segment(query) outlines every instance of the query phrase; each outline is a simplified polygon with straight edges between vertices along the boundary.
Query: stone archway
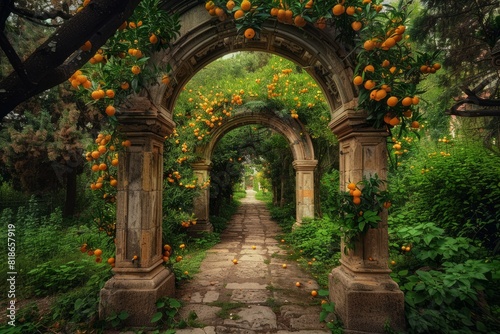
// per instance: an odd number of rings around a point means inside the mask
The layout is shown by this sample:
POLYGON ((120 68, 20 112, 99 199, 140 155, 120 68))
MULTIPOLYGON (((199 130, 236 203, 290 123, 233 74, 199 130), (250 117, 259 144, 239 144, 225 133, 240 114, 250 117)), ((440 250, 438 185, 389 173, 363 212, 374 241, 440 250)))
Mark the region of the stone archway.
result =
MULTIPOLYGON (((182 89, 195 73, 212 61, 230 52, 255 50, 274 53, 292 60, 314 78, 323 92, 330 107, 332 119, 330 127, 339 138, 341 155, 341 190, 351 181, 358 182, 364 176, 377 174, 383 178, 386 174, 387 156, 385 140, 387 133, 384 129, 372 129, 366 125, 366 113, 357 110, 356 93, 352 84, 353 68, 349 61, 349 53, 335 40, 334 31, 320 31, 309 25, 302 30, 272 21, 266 22, 255 40, 247 40, 237 33, 233 21, 222 22, 207 15, 204 6, 193 0, 180 0, 169 4, 180 10, 182 27, 181 36, 167 51, 153 56, 150 60, 156 67, 172 67, 170 86, 153 86, 148 91, 147 98, 138 101, 131 110, 121 112, 119 116, 121 131, 132 138, 132 145, 120 160, 117 201, 117 227, 115 275, 105 286, 101 292, 100 316, 105 317, 115 312, 126 310, 131 316, 126 320, 129 326, 148 326, 150 317, 155 311, 155 302, 158 297, 173 294, 174 284, 173 273, 162 265, 161 256, 162 190, 162 139, 173 131, 174 125, 172 113, 176 100, 182 89)), ((387 260, 388 252, 387 216, 385 212, 377 229, 370 230, 356 245, 356 250, 342 255, 340 267, 334 269, 330 276, 330 298, 335 302, 337 311, 348 333, 382 333, 386 324, 397 330, 404 329, 404 298, 396 283, 390 278, 387 260)), ((295 160, 296 171, 307 171, 310 166, 301 162, 310 160, 295 160)))
MULTIPOLYGON (((296 222, 300 224, 302 222, 302 218, 314 216, 314 172, 318 160, 314 160, 314 150, 310 137, 301 123, 297 120, 290 117, 281 117, 270 111, 262 111, 258 112, 250 111, 240 111, 232 116, 229 120, 212 132, 211 139, 206 145, 200 146, 197 149, 201 157, 199 162, 193 164, 194 173, 196 174, 200 183, 208 179, 209 175, 212 154, 218 141, 228 132, 238 127, 246 125, 260 124, 273 129, 283 135, 288 141, 294 160, 293 165, 296 171, 296 222)), ((209 190, 207 187, 196 200, 195 210, 195 214, 197 218, 197 224, 193 228, 195 232, 208 231, 212 230, 209 220, 208 204, 209 198, 209 190)))

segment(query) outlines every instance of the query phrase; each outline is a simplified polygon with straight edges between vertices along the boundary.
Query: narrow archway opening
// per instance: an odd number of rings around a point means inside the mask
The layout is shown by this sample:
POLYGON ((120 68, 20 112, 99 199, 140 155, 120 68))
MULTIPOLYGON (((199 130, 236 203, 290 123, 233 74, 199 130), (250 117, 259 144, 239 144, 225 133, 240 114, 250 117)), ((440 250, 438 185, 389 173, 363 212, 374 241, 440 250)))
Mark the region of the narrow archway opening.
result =
MULTIPOLYGON (((284 58, 266 52, 235 52, 227 55, 213 62, 197 72, 183 88, 176 101, 173 111, 173 119, 176 123, 176 130, 170 140, 168 152, 180 151, 175 168, 193 167, 194 172, 181 172, 166 165, 167 186, 177 184, 174 176, 194 174, 197 186, 210 180, 210 188, 204 188, 195 200, 194 211, 198 226, 190 229, 197 232, 204 229, 203 225, 209 220, 209 215, 217 213, 218 207, 219 195, 223 198, 231 195, 232 190, 220 186, 227 178, 229 166, 221 166, 224 178, 216 173, 214 167, 221 159, 218 154, 214 157, 213 153, 218 142, 233 129, 251 125, 256 126, 260 129, 269 128, 271 132, 281 134, 291 153, 291 159, 284 157, 276 158, 282 166, 273 168, 281 170, 287 168, 295 171, 295 180, 290 188, 283 191, 286 186, 274 185, 273 201, 275 205, 284 206, 288 200, 294 201, 296 222, 301 222, 303 217, 314 217, 319 211, 320 199, 315 189, 320 189, 318 185, 322 173, 338 166, 338 149, 337 142, 328 127, 330 116, 330 108, 321 88, 316 82, 300 65, 284 58), (289 199, 276 192, 292 194, 289 199), (315 155, 315 150, 319 150, 320 156, 315 155)), ((279 175, 280 182, 289 185, 290 180, 279 175)), ((249 145, 242 140, 232 146, 249 145)), ((228 160, 242 157, 228 157, 223 158, 228 160)))

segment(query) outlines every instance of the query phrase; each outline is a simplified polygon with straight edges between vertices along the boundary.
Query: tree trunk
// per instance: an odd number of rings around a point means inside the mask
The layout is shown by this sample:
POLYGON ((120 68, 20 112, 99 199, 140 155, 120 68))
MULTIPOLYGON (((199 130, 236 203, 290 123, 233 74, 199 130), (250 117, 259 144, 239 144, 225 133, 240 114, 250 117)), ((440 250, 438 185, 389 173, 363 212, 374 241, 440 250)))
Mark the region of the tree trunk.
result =
POLYGON ((71 168, 69 172, 66 175, 66 196, 63 214, 64 217, 72 217, 75 213, 77 193, 77 172, 75 168, 71 168))

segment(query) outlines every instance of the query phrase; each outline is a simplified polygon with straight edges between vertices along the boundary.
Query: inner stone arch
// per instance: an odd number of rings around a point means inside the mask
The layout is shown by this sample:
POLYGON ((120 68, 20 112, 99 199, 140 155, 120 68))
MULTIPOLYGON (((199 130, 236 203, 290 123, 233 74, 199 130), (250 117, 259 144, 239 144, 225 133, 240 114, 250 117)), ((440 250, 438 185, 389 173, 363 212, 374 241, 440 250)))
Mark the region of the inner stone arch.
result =
MULTIPOLYGON (((215 129, 211 134, 211 140, 207 143, 196 148, 200 160, 192 165, 195 174, 200 184, 204 182, 209 178, 209 174, 211 167, 211 156, 219 140, 230 131, 241 126, 258 124, 263 125, 272 129, 284 136, 288 142, 294 158, 293 166, 296 171, 296 222, 300 224, 304 217, 314 217, 314 170, 318 162, 314 157, 314 151, 312 141, 303 124, 289 116, 283 117, 279 116, 271 111, 259 111, 243 110, 236 113, 225 123, 221 126, 215 129)), ((195 214, 197 218, 196 233, 203 231, 211 231, 212 227, 209 221, 209 188, 204 188, 200 195, 195 201, 195 214)))

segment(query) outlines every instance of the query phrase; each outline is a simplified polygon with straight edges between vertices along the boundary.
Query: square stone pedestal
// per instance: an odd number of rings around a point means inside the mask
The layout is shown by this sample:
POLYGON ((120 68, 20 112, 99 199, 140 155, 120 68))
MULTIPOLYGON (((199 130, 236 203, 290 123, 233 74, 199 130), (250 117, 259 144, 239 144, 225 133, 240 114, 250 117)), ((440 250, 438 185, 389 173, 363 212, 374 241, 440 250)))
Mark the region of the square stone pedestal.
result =
POLYGON ((175 290, 175 278, 173 273, 163 265, 159 265, 155 269, 148 273, 138 271, 134 269, 123 269, 107 282, 100 293, 99 317, 104 320, 114 313, 126 312, 130 315, 124 322, 124 326, 137 327, 153 327, 151 320, 153 315, 157 312, 156 303, 159 298, 167 296, 174 296, 175 290))
POLYGON ((330 300, 335 303, 335 309, 337 314, 342 320, 345 333, 355 334, 368 333, 384 333, 384 328, 388 325, 392 330, 403 331, 405 327, 404 306, 404 296, 398 285, 392 280, 388 274, 365 273, 353 273, 343 265, 332 270, 329 276, 329 282, 330 300))

